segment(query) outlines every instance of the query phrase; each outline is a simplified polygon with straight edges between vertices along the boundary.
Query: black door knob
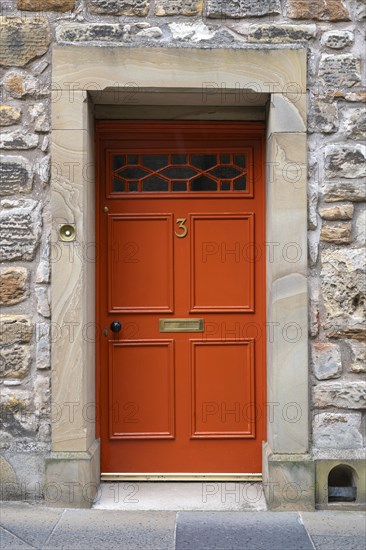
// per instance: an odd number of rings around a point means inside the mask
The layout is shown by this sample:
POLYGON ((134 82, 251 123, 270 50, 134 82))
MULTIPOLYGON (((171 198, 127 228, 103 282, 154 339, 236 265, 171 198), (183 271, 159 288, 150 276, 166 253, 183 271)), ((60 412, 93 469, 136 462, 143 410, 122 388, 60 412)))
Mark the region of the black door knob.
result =
POLYGON ((113 321, 110 326, 111 331, 115 333, 117 333, 121 331, 122 327, 121 323, 118 321, 113 321))

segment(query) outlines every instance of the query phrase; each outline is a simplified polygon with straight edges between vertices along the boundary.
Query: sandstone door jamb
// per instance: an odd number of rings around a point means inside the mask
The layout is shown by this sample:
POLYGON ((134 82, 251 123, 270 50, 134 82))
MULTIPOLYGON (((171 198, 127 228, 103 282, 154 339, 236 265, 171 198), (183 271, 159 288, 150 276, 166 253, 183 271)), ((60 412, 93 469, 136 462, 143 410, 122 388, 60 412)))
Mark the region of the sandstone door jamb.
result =
POLYGON ((94 242, 95 199, 94 194, 93 102, 102 104, 113 101, 123 103, 128 83, 135 82, 140 91, 155 89, 175 91, 176 104, 184 104, 184 91, 202 91, 205 85, 225 83, 225 90, 244 90, 270 94, 267 139, 267 242, 275 244, 280 253, 267 262, 267 324, 280 329, 268 346, 267 367, 268 402, 279 403, 279 409, 268 423, 267 443, 264 448, 263 475, 265 484, 275 481, 270 507, 292 509, 295 500, 282 501, 283 492, 288 478, 303 487, 305 496, 296 501, 296 509, 311 508, 313 496, 309 487, 313 478, 312 463, 309 459, 307 330, 306 171, 306 50, 298 48, 263 50, 213 50, 158 48, 151 49, 148 66, 144 49, 133 48, 57 47, 53 50, 52 145, 52 190, 53 242, 59 256, 52 269, 52 324, 54 328, 52 352, 52 407, 58 414, 52 428, 52 454, 46 465, 46 483, 57 483, 61 496, 52 505, 89 507, 100 480, 99 449, 92 410, 95 402, 95 349, 92 332, 94 318, 94 263, 88 255, 89 245, 94 242), (72 244, 58 241, 58 226, 63 223, 76 224, 77 238, 72 244), (293 254, 296 250, 300 253, 295 262, 293 254), (70 485, 74 489, 71 500, 70 485), (73 413, 70 418, 70 403, 73 413))

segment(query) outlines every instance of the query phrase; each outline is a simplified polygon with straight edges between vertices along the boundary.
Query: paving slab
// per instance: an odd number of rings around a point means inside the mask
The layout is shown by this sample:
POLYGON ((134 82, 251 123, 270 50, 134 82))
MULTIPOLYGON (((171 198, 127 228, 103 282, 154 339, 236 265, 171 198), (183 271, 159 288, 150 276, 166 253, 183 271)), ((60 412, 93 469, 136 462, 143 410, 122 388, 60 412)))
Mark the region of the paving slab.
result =
POLYGON ((181 510, 198 511, 265 511, 267 507, 261 482, 124 482, 102 482, 93 509, 110 510, 158 510, 177 511, 181 510))
POLYGON ((346 536, 338 536, 334 537, 330 536, 313 536, 312 539, 315 546, 316 550, 365 550, 366 545, 364 537, 346 536))
POLYGON ((22 550, 31 549, 35 547, 29 545, 25 542, 20 539, 13 534, 4 529, 5 528, 0 527, 0 546, 1 550, 22 550))
POLYGON ((176 550, 280 550, 314 550, 314 547, 297 513, 249 512, 244 513, 236 512, 179 512, 177 516, 176 541, 176 550))
POLYGON ((129 550, 174 550, 175 512, 137 512, 106 510, 74 510, 65 511, 47 543, 43 549, 78 549, 99 550, 107 548, 129 550))
MULTIPOLYGON (((278 512, 178 511, 153 511, 53 509, 40 504, 29 504, 21 502, 2 502, 1 507, 0 550, 25 550, 30 548, 44 550, 63 548, 67 550, 117 548, 125 550, 308 550, 366 550, 366 514, 359 511, 326 511, 291 513, 278 512)), ((137 495, 129 483, 128 498, 132 499, 137 495)))
POLYGON ((317 550, 365 550, 366 546, 366 513, 357 511, 328 511, 304 512, 300 512, 300 516, 317 550))
POLYGON ((23 503, 25 502, 1 502, 0 524, 3 528, 17 537, 21 540, 25 541, 31 546, 39 548, 46 543, 49 536, 59 520, 63 513, 63 509, 49 508, 42 505, 23 503))
POLYGON ((354 536, 358 536, 366 538, 366 513, 357 511, 328 511, 304 512, 300 512, 300 515, 305 527, 311 536, 354 536))

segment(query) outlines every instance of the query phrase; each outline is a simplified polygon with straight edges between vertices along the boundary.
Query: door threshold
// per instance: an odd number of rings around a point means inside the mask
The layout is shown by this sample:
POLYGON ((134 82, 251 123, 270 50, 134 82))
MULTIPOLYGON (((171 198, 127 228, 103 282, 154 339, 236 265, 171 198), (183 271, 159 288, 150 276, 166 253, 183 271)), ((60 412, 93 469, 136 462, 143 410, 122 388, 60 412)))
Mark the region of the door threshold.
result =
POLYGON ((138 481, 240 481, 244 482, 255 481, 262 482, 262 473, 157 473, 153 473, 101 473, 101 481, 129 481, 133 480, 138 481))
MULTIPOLYGON (((121 477, 114 481, 104 481, 100 485, 92 508, 101 510, 154 511, 230 511, 235 512, 252 511, 265 511, 267 507, 262 483, 237 477, 237 480, 227 477, 211 482, 206 476, 210 474, 201 474, 202 477, 198 478, 198 474, 193 474, 193 479, 188 479, 189 474, 185 473, 177 480, 173 480, 169 477, 162 477, 149 479, 140 481, 133 478, 127 478, 122 472, 121 477)), ((216 478, 221 474, 211 474, 216 478)), ((146 476, 151 474, 142 473, 146 476)), ((225 474, 230 476, 234 474, 225 474)))

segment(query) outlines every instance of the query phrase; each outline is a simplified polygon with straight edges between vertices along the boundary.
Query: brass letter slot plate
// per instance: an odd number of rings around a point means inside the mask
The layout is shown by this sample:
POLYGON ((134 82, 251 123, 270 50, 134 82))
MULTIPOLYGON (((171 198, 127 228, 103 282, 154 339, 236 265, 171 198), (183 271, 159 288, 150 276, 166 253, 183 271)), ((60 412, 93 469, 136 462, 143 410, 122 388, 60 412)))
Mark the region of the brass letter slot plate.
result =
POLYGON ((160 332, 204 332, 204 318, 184 318, 182 319, 159 319, 159 328, 160 332))

